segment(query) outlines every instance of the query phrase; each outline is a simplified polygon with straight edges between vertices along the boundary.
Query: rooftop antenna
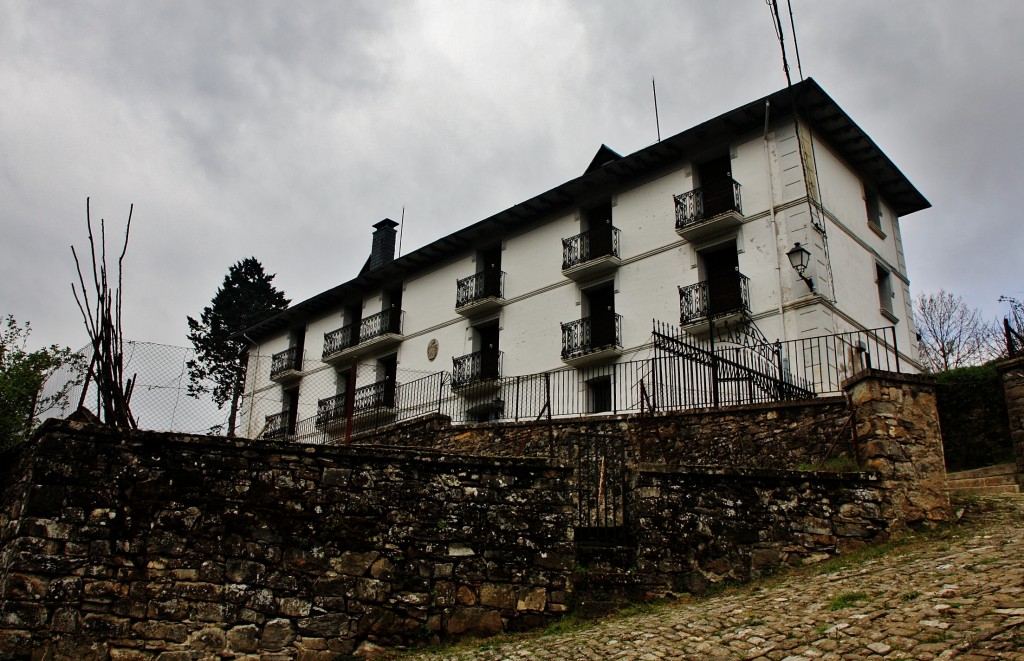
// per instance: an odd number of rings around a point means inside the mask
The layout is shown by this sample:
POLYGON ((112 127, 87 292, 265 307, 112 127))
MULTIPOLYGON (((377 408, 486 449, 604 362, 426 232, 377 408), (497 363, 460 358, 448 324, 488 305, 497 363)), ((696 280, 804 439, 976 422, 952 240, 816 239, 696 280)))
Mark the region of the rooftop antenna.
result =
POLYGON ((790 16, 791 32, 795 49, 796 59, 797 57, 798 74, 802 82, 803 76, 798 43, 795 28, 795 24, 791 0, 787 0, 787 4, 790 16))
POLYGON ((401 215, 401 218, 399 226, 398 244, 398 248, 396 258, 401 256, 401 251, 402 239, 404 227, 404 217, 405 209, 403 204, 401 215))
POLYGON ((768 5, 772 15, 773 26, 775 30, 782 54, 783 69, 787 80, 787 86, 792 86, 791 77, 784 44, 783 29, 779 15, 778 4, 777 0, 766 0, 766 4, 768 5))
POLYGON ((656 90, 655 79, 652 75, 652 87, 654 103, 654 107, 656 123, 657 135, 657 141, 660 142, 661 141, 660 128, 660 124, 658 110, 656 90))

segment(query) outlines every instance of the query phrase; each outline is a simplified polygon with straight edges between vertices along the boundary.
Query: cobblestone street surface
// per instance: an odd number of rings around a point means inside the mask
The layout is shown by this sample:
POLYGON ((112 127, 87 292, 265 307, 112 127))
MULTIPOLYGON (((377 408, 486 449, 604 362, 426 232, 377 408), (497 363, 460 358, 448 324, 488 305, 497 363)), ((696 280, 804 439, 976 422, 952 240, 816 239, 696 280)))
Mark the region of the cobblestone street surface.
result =
POLYGON ((648 613, 610 619, 569 632, 527 635, 429 654, 410 655, 402 660, 500 660, 559 659, 642 661, 665 659, 731 659, 799 661, 818 659, 1024 659, 1024 497, 983 499, 982 506, 993 510, 968 516, 966 525, 943 538, 899 546, 885 555, 832 570, 814 568, 714 596, 654 608, 648 613))

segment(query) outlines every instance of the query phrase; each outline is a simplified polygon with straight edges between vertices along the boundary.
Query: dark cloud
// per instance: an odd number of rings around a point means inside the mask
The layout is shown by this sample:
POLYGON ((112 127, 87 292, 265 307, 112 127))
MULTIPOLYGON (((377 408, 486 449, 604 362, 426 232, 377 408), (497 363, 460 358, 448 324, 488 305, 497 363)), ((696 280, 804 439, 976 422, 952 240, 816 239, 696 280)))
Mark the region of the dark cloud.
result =
MULTIPOLYGON (((407 251, 578 175, 602 142, 626 153, 655 140, 650 78, 656 76, 662 133, 667 136, 782 86, 785 78, 765 2, 436 2, 188 3, 69 3, 37 1, 0 4, 0 195, 5 239, 0 251, 3 311, 33 322, 39 342, 84 343, 69 285, 74 277, 68 244, 84 245, 84 197, 92 195, 94 214, 121 228, 130 202, 137 206, 126 288, 126 333, 137 339, 185 345, 185 315, 196 315, 210 298, 230 264, 252 254, 260 259, 291 298, 299 300, 352 276, 365 259, 372 222, 407 211, 402 249, 407 251)), ((1024 278, 1014 196, 1021 184, 1016 156, 1023 146, 1015 112, 1022 100, 1024 8, 1010 2, 985 3, 969 12, 954 2, 794 2, 804 73, 815 77, 882 147, 936 206, 903 221, 914 290, 952 289, 994 317, 998 294, 1020 292, 1024 278)))

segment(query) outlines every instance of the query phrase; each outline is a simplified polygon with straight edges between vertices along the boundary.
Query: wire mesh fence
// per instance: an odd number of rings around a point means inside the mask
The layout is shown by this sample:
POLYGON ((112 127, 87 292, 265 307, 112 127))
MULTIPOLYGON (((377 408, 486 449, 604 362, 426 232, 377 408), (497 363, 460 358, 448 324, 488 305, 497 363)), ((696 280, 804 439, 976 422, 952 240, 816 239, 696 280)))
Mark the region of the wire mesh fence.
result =
MULTIPOLYGON (((125 343, 124 373, 135 380, 130 406, 140 429, 203 434, 218 434, 227 429, 228 407, 219 408, 208 394, 197 398, 189 395, 187 389, 189 381, 186 365, 196 354, 191 348, 135 341, 125 343)), ((68 383, 78 383, 68 389, 58 405, 43 414, 41 418, 65 416, 78 406, 83 388, 80 370, 64 366, 51 374, 43 386, 42 395, 57 393, 68 383)), ((83 406, 95 413, 99 411, 97 390, 93 384, 88 390, 83 406)), ((91 360, 91 347, 87 347, 78 352, 83 358, 84 366, 91 360)))
MULTIPOLYGON (((251 438, 286 439, 307 443, 329 442, 430 414, 443 414, 456 424, 495 421, 524 421, 605 413, 618 414, 794 400, 841 393, 842 380, 867 367, 900 372, 894 328, 850 332, 792 341, 746 345, 725 343, 708 346, 670 326, 656 325, 652 335, 653 355, 645 359, 494 378, 482 370, 477 378, 453 380, 450 372, 428 372, 399 369, 396 362, 338 369, 317 359, 297 359, 293 369, 274 372, 273 355, 251 356, 237 416, 237 434, 251 438)), ((189 396, 187 362, 194 357, 193 349, 133 341, 126 345, 125 372, 137 380, 130 405, 141 429, 187 433, 219 434, 227 431, 229 406, 218 408, 209 395, 189 396)), ((43 390, 50 393, 78 375, 64 369, 51 376, 43 390)), ((57 407, 49 415, 62 415, 77 406, 82 386, 70 388, 63 407, 57 407)), ((98 410, 92 390, 85 407, 98 410)))

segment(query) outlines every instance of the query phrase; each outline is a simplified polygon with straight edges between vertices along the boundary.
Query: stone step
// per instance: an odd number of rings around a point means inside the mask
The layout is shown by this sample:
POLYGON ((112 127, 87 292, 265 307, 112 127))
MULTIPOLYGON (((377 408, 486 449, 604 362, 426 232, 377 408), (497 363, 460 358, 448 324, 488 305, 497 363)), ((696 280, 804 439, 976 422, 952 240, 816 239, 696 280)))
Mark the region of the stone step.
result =
POLYGON ((1012 475, 1016 473, 1016 467, 1015 463, 1005 463, 996 465, 967 470, 947 473, 947 479, 952 480, 978 478, 1009 474, 1012 475))
POLYGON ((946 480, 950 487, 964 488, 979 487, 990 487, 1019 484, 1016 475, 1012 474, 1008 475, 995 475, 986 477, 966 478, 953 478, 946 480))
POLYGON ((960 493, 980 495, 1018 495, 1022 493, 1021 488, 1019 484, 991 486, 961 486, 954 484, 949 484, 949 490, 960 493))

